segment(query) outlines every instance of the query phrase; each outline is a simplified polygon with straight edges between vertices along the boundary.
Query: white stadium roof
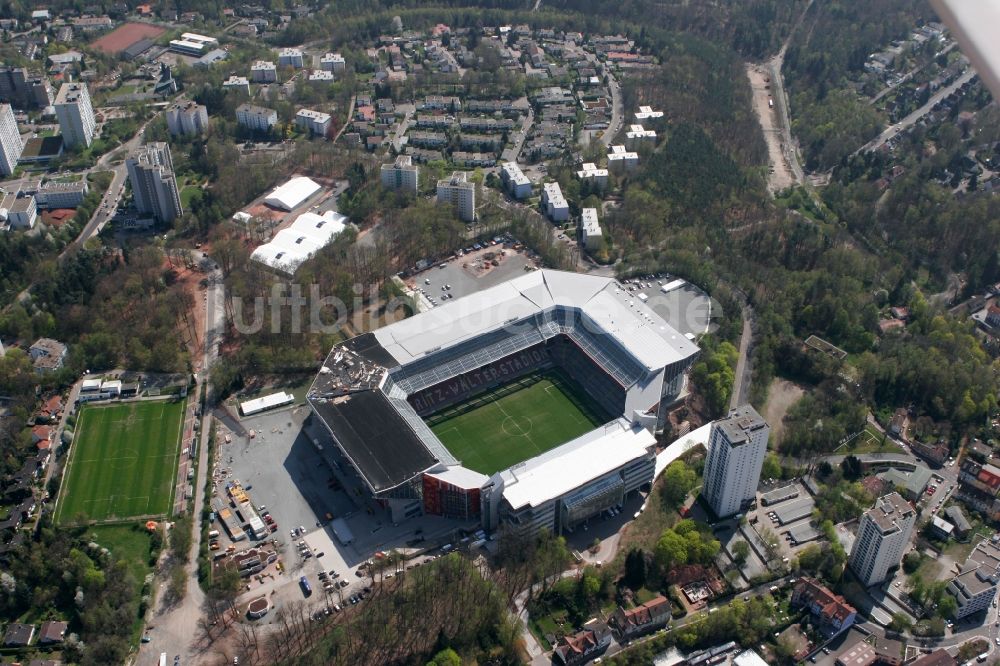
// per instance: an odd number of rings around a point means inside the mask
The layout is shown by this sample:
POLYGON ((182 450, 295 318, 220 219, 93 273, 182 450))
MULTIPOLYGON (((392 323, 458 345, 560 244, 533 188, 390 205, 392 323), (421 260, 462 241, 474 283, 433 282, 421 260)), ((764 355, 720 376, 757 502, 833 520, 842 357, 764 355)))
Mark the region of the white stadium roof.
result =
POLYGON ((291 226, 278 232, 270 242, 260 246, 252 253, 251 258, 272 268, 292 275, 303 262, 310 258, 315 252, 328 244, 346 228, 347 217, 333 211, 329 211, 322 216, 308 212, 299 216, 291 226))
POLYGON ((523 466, 516 466, 501 473, 505 483, 503 497, 515 511, 529 505, 538 506, 550 500, 561 496, 590 481, 621 467, 630 461, 646 454, 649 447, 656 443, 655 436, 638 424, 633 425, 623 417, 526 462, 523 466))
POLYGON ((298 206, 321 189, 320 185, 308 177, 296 177, 275 189, 263 202, 268 205, 290 211, 298 206))
POLYGON ((614 279, 552 270, 542 270, 532 272, 377 330, 374 334, 379 343, 402 366, 431 352, 445 348, 536 314, 554 306, 577 308, 590 323, 590 333, 608 335, 650 370, 664 367, 692 356, 698 351, 697 346, 671 326, 640 300, 632 298, 614 279))

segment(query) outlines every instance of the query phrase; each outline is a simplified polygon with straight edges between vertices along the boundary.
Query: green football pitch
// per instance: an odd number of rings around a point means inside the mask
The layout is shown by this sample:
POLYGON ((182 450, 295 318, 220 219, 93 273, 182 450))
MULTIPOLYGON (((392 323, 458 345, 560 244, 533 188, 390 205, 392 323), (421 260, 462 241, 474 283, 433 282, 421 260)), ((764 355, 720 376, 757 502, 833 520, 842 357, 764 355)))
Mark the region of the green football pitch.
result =
POLYGON ((105 406, 84 406, 79 414, 74 442, 61 492, 56 522, 66 524, 84 515, 88 520, 102 521, 164 515, 171 511, 185 405, 184 401, 144 401, 105 406))
POLYGON ((465 467, 488 475, 538 455, 589 431, 608 420, 607 415, 582 389, 566 376, 555 370, 526 377, 433 415, 426 420, 431 429, 448 449, 465 467))

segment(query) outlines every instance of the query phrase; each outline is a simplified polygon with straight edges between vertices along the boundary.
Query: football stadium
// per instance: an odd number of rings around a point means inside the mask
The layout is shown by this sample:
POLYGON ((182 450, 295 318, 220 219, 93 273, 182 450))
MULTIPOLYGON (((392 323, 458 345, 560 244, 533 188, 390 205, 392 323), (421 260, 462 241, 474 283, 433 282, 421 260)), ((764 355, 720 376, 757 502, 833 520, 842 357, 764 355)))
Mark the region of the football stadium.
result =
POLYGON ((504 524, 519 530, 549 530, 558 533, 623 502, 626 496, 652 483, 656 432, 663 428, 667 409, 681 392, 685 372, 698 355, 698 348, 613 279, 541 269, 341 343, 332 349, 307 395, 314 417, 325 426, 339 454, 351 464, 376 500, 391 511, 394 522, 423 514, 478 521, 490 531, 504 524))

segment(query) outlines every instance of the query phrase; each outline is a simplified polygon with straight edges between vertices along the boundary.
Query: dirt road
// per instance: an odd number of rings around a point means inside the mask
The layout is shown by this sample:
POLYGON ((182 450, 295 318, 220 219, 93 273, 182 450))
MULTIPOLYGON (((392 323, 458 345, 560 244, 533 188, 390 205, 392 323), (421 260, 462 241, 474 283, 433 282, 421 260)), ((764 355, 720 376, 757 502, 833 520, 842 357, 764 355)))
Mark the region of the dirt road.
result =
POLYGON ((778 113, 773 104, 770 72, 758 64, 746 63, 746 72, 751 84, 753 108, 761 125, 768 150, 768 158, 771 171, 768 178, 768 188, 773 193, 794 185, 796 178, 786 156, 783 133, 778 113))

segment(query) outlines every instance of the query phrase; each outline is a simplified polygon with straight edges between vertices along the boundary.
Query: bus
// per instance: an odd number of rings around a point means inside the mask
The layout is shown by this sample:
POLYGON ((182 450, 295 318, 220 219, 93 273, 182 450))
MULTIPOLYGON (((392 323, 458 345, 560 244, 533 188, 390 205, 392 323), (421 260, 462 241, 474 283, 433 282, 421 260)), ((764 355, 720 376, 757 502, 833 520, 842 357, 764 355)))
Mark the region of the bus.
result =
POLYGON ((158 662, 159 666, 167 666, 167 653, 163 651, 160 655, 159 660, 158 662))

